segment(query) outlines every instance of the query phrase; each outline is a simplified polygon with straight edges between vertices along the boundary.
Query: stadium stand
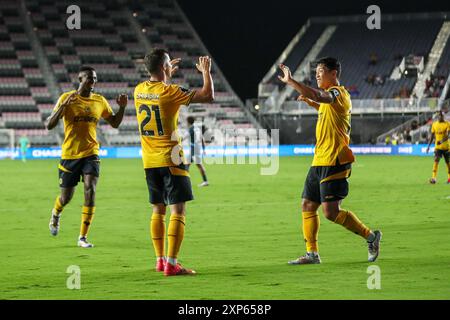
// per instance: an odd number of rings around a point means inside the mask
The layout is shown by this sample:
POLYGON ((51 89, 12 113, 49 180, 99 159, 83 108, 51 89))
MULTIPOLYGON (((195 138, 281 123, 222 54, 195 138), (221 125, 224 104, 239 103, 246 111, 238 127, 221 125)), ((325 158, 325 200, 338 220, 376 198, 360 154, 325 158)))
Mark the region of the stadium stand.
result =
POLYGON ((313 17, 302 27, 264 77, 259 84, 259 96, 256 102, 260 107, 256 113, 258 118, 266 127, 279 128, 282 142, 291 143, 314 143, 304 137, 314 133, 315 111, 302 102, 295 101, 299 94, 283 84, 275 77, 279 72, 277 65, 282 62, 289 67, 295 78, 316 87, 314 62, 318 57, 331 56, 338 58, 341 62, 343 70, 340 81, 351 94, 353 106, 352 113, 359 117, 352 117, 352 138, 354 143, 374 143, 380 135, 413 119, 419 113, 429 113, 441 107, 446 99, 450 67, 450 32, 449 13, 436 13, 383 15, 382 29, 378 30, 367 30, 365 16, 313 17), (409 72, 405 66, 409 58, 417 65, 417 72, 409 72))
MULTIPOLYGON (((42 73, 34 55, 24 28, 17 2, 13 1, 3 1, 0 11, 0 128, 7 129, 15 129, 15 136, 28 135, 31 143, 35 145, 50 145, 58 143, 58 139, 52 134, 45 130, 43 122, 45 115, 41 113, 42 106, 53 102, 44 81, 42 73)), ((0 143, 8 145, 8 140, 2 137, 0 143)))
MULTIPOLYGON (((95 91, 105 96, 116 109, 115 97, 120 93, 127 93, 130 99, 123 122, 119 129, 113 129, 102 120, 99 124, 98 137, 102 145, 136 145, 140 143, 133 99, 133 90, 138 83, 148 78, 142 62, 146 52, 153 47, 167 48, 174 57, 182 57, 181 69, 172 82, 194 90, 202 86, 202 76, 194 69, 198 56, 209 54, 175 1, 136 1, 132 0, 124 1, 95 2, 84 0, 76 2, 82 9, 82 30, 70 30, 66 27, 67 7, 71 5, 71 1, 25 0, 25 13, 17 2, 10 1, 2 5, 0 19, 0 94, 2 98, 0 102, 0 128, 11 128, 16 130, 16 136, 23 134, 30 136, 32 145, 55 145, 61 142, 63 132, 61 126, 54 132, 47 132, 44 127, 44 120, 50 114, 58 96, 62 93, 77 88, 78 68, 82 65, 91 65, 97 70, 98 82, 95 91), (20 14, 29 15, 33 33, 43 50, 43 56, 50 67, 49 79, 44 79, 42 68, 30 43, 30 36, 24 28, 20 14), (53 81, 56 89, 53 96, 44 80, 53 81)), ((217 66, 213 65, 213 76, 215 81, 216 97, 214 103, 207 106, 193 104, 187 111, 183 107, 180 117, 181 126, 185 125, 185 118, 190 115, 202 120, 208 128, 252 128, 260 126, 236 95, 217 66)), ((1 144, 7 144, 2 139, 1 144)))

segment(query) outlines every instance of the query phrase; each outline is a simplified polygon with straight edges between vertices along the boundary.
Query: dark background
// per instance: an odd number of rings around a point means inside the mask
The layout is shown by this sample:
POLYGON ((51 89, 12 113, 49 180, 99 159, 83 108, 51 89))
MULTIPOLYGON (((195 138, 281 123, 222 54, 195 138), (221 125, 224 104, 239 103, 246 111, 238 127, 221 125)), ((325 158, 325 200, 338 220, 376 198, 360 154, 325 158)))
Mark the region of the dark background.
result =
POLYGON ((367 7, 373 3, 381 7, 381 28, 383 25, 383 13, 431 12, 436 11, 450 11, 450 1, 413 0, 409 1, 347 1, 335 1, 325 0, 321 1, 287 0, 262 1, 234 0, 220 1, 216 0, 177 0, 216 62, 220 67, 235 91, 243 100, 256 97, 258 84, 285 48, 309 17, 314 16, 328 16, 337 15, 366 14, 367 7))

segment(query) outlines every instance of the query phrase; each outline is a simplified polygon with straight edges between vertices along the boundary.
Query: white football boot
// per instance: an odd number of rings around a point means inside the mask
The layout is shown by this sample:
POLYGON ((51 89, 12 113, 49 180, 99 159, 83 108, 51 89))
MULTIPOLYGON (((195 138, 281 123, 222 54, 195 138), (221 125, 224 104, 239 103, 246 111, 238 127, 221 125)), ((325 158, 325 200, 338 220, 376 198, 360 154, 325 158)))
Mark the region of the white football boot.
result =
POLYGON ((88 242, 86 237, 79 237, 78 244, 79 247, 86 248, 91 248, 95 246, 93 244, 88 242))
POLYGON ((381 231, 377 230, 375 232, 374 230, 375 238, 372 242, 368 242, 368 261, 370 262, 374 262, 377 258, 379 254, 380 248, 380 243, 382 236, 382 235, 381 231))
POLYGON ((60 215, 58 215, 54 214, 53 209, 52 212, 51 218, 49 223, 49 227, 51 235, 56 236, 58 235, 60 226, 60 215))
POLYGON ((198 187, 202 187, 209 186, 209 182, 207 181, 206 181, 202 182, 202 183, 198 185, 198 187))
POLYGON ((321 260, 319 254, 308 253, 308 251, 306 254, 302 256, 295 260, 289 261, 288 264, 293 265, 313 264, 320 264, 321 262, 321 260))

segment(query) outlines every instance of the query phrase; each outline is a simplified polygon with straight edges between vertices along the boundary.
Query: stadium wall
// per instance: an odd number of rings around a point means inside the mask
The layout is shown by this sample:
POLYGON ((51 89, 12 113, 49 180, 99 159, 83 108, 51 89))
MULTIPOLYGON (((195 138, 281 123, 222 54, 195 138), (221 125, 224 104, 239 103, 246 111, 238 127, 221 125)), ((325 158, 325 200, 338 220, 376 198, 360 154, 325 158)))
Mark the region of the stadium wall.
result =
MULTIPOLYGON (((315 144, 315 131, 317 120, 317 116, 270 115, 272 116, 264 116, 264 123, 271 128, 280 128, 280 144, 290 145, 291 144, 315 144)), ((380 115, 353 115, 351 121, 352 128, 351 131, 351 142, 355 144, 362 144, 375 143, 378 136, 384 133, 390 128, 396 127, 415 117, 417 114, 398 114, 392 115, 388 114, 380 115)))

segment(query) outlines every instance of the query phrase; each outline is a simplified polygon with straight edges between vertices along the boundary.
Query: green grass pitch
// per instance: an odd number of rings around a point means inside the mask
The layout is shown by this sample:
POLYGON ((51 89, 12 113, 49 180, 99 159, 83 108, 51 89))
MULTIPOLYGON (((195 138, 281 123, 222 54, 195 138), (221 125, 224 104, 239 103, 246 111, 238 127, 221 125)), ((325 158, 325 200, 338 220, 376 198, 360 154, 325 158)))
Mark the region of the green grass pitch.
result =
POLYGON ((141 160, 102 160, 101 176, 97 191, 97 209, 89 237, 96 247, 91 250, 76 247, 83 193, 80 185, 73 200, 63 212, 60 234, 55 238, 50 235, 48 228, 51 207, 58 192, 57 160, 39 160, 26 162, 5 160, 0 162, 1 187, 0 210, 1 259, 0 276, 0 299, 450 299, 450 256, 448 251, 450 240, 450 185, 446 184, 445 164, 441 161, 437 185, 428 184, 433 157, 406 157, 358 156, 350 180, 350 193, 342 206, 355 212, 369 227, 381 229, 384 233, 381 255, 375 263, 381 270, 381 290, 367 289, 367 248, 363 239, 328 221, 322 215, 319 242, 323 264, 310 266, 288 266, 287 261, 305 252, 300 232, 300 196, 304 180, 311 161, 310 157, 281 157, 279 174, 271 176, 261 176, 259 165, 209 165, 207 169, 212 186, 199 189, 200 177, 195 167, 191 174, 196 200, 188 204, 186 232, 180 259, 182 263, 197 270, 196 277, 166 277, 154 271, 154 254, 149 235, 149 218, 151 213, 141 160), (67 269, 71 264, 81 267, 81 290, 70 290, 66 288, 67 269))

